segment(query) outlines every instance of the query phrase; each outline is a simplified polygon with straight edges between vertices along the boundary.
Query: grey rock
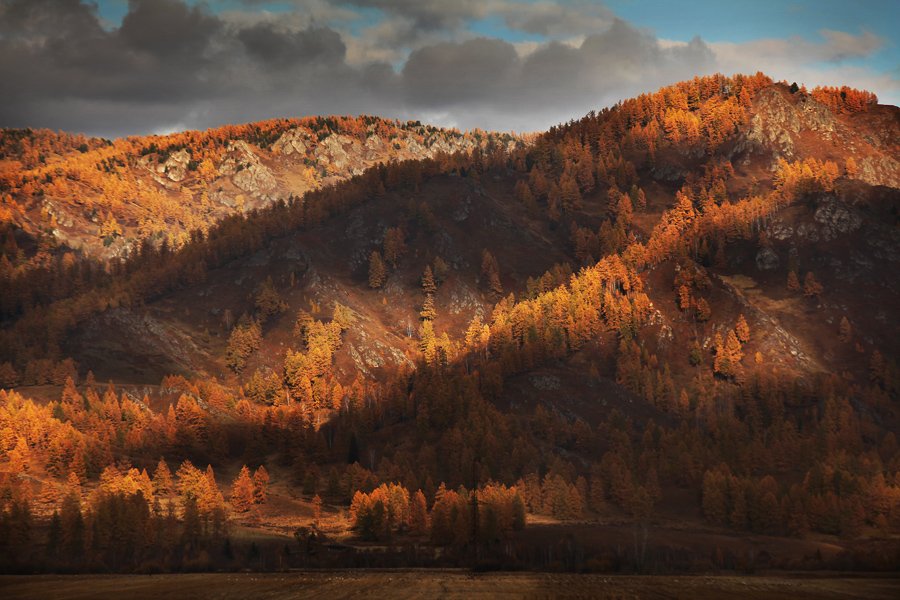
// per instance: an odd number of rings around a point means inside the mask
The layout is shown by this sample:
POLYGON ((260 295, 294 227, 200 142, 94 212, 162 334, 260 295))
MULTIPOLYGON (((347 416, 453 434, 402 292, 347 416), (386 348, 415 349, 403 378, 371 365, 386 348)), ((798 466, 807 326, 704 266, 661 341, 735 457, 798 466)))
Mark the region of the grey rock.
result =
POLYGON ((758 269, 763 271, 776 269, 780 262, 778 255, 771 248, 765 247, 759 250, 755 258, 756 264, 758 269))
POLYGON ((797 233, 798 237, 813 243, 817 242, 819 239, 819 233, 818 229, 814 224, 808 223, 803 223, 797 227, 797 233))
POLYGON ((849 209, 846 205, 834 198, 829 198, 822 203, 817 209, 814 216, 815 221, 819 223, 823 226, 822 230, 823 238, 827 241, 833 240, 842 234, 846 234, 858 230, 862 223, 862 219, 856 212, 849 209))
POLYGON ((299 158, 304 158, 310 145, 313 141, 310 135, 306 130, 299 128, 295 128, 287 131, 276 140, 272 147, 272 151, 277 154, 299 158))

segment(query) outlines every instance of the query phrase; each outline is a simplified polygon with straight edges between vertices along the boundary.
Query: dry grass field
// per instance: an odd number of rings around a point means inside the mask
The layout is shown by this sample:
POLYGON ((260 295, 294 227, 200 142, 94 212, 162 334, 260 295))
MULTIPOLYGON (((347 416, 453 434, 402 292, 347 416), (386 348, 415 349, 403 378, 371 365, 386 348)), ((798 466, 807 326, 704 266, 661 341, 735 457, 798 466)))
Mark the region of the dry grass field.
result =
POLYGON ((697 600, 727 598, 734 600, 757 598, 793 600, 804 599, 892 599, 900 597, 900 579, 892 578, 751 576, 621 576, 521 573, 472 574, 466 571, 347 571, 258 574, 253 573, 116 576, 0 576, 0 596, 6 599, 77 600, 116 598, 135 600, 197 599, 238 600, 261 598, 273 600, 296 598, 461 598, 572 598, 641 599, 683 598, 697 600))

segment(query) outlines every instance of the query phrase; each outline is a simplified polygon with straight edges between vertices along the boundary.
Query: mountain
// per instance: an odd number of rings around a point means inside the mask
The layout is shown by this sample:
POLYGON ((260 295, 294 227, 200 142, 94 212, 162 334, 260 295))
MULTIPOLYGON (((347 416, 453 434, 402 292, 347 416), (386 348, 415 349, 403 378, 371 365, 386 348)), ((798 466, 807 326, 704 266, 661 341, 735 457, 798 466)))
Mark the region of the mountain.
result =
MULTIPOLYGON (((163 568, 183 568, 205 551, 206 566, 236 565, 252 545, 270 569, 286 544, 306 550, 285 560, 292 566, 459 565, 474 558, 492 566, 609 571, 784 568, 889 569, 900 556, 900 448, 897 443, 900 163, 900 110, 859 89, 788 86, 760 75, 694 78, 525 138, 476 132, 468 135, 377 120, 276 122, 154 139, 108 142, 32 131, 27 152, 11 131, 2 146, 23 165, 7 173, 0 364, 0 429, 10 498, 27 498, 30 480, 49 490, 28 506, 47 521, 58 497, 85 494, 85 518, 96 524, 122 496, 134 498, 136 519, 153 532, 161 527, 153 502, 168 504, 193 544, 176 552, 162 543, 128 547, 135 557, 118 569, 168 559, 163 568), (162 194, 181 216, 171 236, 145 235, 139 219, 165 224, 168 212, 147 209, 162 194), (113 190, 115 182, 132 182, 132 192, 97 195, 95 222, 85 215, 77 190, 113 190), (86 159, 112 165, 94 181, 66 179, 86 159), (369 139, 399 140, 370 155, 369 139), (241 465, 264 466, 252 479, 241 465), (179 463, 176 491, 167 472, 179 463)), ((91 551, 80 569, 110 563, 102 545, 91 551)))
POLYGON ((283 119, 161 136, 133 137, 113 141, 42 130, 0 130, 0 189, 4 190, 3 222, 15 225, 19 236, 50 236, 48 242, 86 255, 107 258, 125 255, 143 240, 165 241, 175 247, 187 241, 192 230, 206 231, 222 218, 265 207, 347 179, 379 163, 429 158, 439 153, 468 152, 483 145, 498 144, 514 147, 520 140, 510 135, 440 129, 415 122, 402 123, 372 116, 283 119))

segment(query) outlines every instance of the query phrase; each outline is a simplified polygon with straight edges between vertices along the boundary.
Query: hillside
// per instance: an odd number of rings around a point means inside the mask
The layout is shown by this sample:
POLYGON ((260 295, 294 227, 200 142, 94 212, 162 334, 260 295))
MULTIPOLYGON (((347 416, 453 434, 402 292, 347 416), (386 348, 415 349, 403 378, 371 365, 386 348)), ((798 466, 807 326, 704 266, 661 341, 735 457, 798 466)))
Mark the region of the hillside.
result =
MULTIPOLYGON (((699 78, 626 101, 526 140, 493 134, 458 135, 417 125, 358 121, 327 125, 284 121, 153 140, 106 142, 40 133, 31 145, 45 150, 43 162, 19 148, 3 151, 22 163, 4 179, 12 192, 4 251, 0 383, 0 433, 10 507, 26 501, 45 525, 61 499, 75 497, 92 523, 129 496, 142 527, 161 532, 164 503, 186 532, 191 514, 206 523, 187 547, 127 542, 131 558, 109 568, 180 568, 186 565, 236 565, 253 552, 268 569, 281 557, 293 566, 458 565, 473 559, 497 566, 603 571, 786 568, 894 569, 900 556, 900 448, 897 443, 900 163, 900 111, 859 90, 789 86, 761 75, 699 78), (99 238, 74 197, 128 180, 179 205, 173 232, 197 230, 164 244, 140 222, 167 223, 168 207, 155 215, 112 190, 91 200, 123 230, 99 238), (52 176, 116 150, 125 158, 96 184, 52 176), (274 179, 270 194, 243 175, 266 172, 274 179), (375 136, 398 140, 383 153, 364 150, 375 136), (35 212, 51 205, 52 236, 35 212), (279 547, 300 543, 301 555, 284 559, 279 547), (242 464, 269 470, 251 482, 242 464)), ((78 568, 110 565, 112 546, 100 546, 78 568)), ((34 560, 63 565, 65 560, 33 549, 34 560)))
POLYGON ((0 221, 13 225, 17 242, 27 251, 41 243, 95 257, 107 258, 126 255, 146 240, 177 247, 188 241, 191 231, 206 231, 223 217, 252 211, 358 175, 375 164, 429 158, 439 153, 467 152, 493 143, 512 149, 520 140, 509 135, 439 129, 416 122, 401 122, 363 116, 284 119, 158 136, 134 137, 112 141, 41 130, 0 130, 0 191, 4 195, 0 221))

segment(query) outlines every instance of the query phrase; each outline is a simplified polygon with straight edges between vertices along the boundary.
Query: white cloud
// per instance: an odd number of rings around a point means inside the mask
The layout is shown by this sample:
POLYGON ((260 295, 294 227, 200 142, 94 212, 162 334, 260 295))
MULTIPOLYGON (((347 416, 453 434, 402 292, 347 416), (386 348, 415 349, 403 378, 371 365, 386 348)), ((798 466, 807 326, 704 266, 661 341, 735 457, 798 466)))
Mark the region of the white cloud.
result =
POLYGON ((882 102, 897 103, 900 95, 900 81, 895 73, 884 73, 876 71, 869 66, 855 62, 869 57, 884 47, 885 40, 866 31, 859 34, 822 30, 823 40, 818 42, 797 37, 788 39, 763 39, 742 43, 718 42, 708 44, 714 54, 718 71, 729 73, 762 71, 777 80, 795 81, 811 87, 818 85, 849 85, 853 87, 868 89, 878 94, 882 102))

